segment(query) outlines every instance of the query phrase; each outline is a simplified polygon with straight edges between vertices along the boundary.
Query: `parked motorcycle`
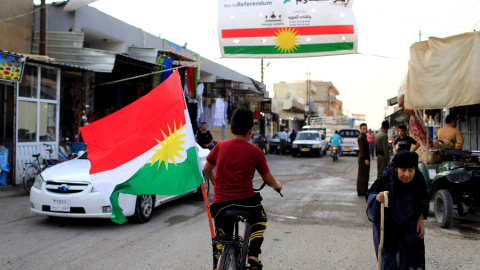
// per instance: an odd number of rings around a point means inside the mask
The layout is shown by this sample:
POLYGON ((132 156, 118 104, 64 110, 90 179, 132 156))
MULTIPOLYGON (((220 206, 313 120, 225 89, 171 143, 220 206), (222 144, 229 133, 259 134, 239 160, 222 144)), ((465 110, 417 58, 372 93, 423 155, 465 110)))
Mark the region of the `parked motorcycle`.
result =
POLYGON ((431 150, 441 156, 442 162, 438 164, 420 164, 419 169, 426 181, 430 199, 434 201, 434 214, 438 225, 443 228, 447 228, 452 226, 454 206, 455 206, 460 216, 464 216, 468 214, 480 215, 480 168, 479 157, 480 151, 474 150, 463 151, 445 150, 431 150))

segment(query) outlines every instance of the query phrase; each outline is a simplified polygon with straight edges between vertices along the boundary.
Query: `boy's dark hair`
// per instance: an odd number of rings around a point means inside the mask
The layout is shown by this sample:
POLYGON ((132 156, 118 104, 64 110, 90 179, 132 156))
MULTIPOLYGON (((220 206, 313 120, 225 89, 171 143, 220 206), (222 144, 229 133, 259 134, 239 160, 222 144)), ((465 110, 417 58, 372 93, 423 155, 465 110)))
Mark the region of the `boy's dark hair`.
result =
POLYGON ((447 115, 445 119, 445 123, 449 124, 451 122, 457 119, 456 118, 454 115, 447 115))
POLYGON ((206 122, 201 122, 201 125, 206 124, 206 122))
POLYGON ((406 125, 401 125, 397 127, 399 128, 397 129, 401 130, 406 131, 407 129, 406 125))
POLYGON ((246 109, 236 109, 233 114, 232 118, 231 119, 231 128, 235 136, 236 135, 246 135, 248 132, 253 126, 254 118, 253 114, 250 110, 246 109))
POLYGON ((364 127, 362 126, 367 126, 367 124, 366 123, 362 123, 361 125, 360 123, 360 128, 364 127))

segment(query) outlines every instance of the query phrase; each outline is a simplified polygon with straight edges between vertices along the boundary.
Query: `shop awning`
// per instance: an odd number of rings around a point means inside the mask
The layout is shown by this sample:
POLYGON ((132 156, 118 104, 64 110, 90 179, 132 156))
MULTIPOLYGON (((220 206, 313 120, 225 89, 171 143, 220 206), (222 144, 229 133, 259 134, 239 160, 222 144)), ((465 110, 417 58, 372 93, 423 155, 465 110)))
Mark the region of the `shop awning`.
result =
POLYGON ((403 109, 400 109, 389 115, 386 118, 384 118, 389 120, 390 126, 398 126, 404 124, 408 124, 409 120, 409 118, 408 114, 405 113, 403 109))
POLYGON ((410 53, 409 68, 407 77, 405 97, 405 109, 438 109, 477 104, 480 104, 480 97, 479 93, 480 85, 480 63, 478 60, 480 57, 480 32, 471 32, 445 38, 439 38, 431 37, 426 41, 414 43, 410 49, 410 53))

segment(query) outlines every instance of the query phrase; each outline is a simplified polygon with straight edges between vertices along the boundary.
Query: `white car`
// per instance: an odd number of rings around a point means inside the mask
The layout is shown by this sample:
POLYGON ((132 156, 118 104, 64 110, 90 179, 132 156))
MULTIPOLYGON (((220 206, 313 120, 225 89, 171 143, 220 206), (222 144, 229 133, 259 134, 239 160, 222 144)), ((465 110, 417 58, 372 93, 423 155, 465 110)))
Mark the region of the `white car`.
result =
POLYGON ((318 130, 311 130, 307 131, 301 131, 297 134, 296 138, 292 144, 292 156, 295 157, 299 154, 312 154, 316 156, 320 157, 324 154, 326 154, 327 148, 327 143, 325 135, 322 131, 318 130))
POLYGON ((356 129, 343 129, 339 130, 339 135, 342 137, 343 143, 341 144, 343 153, 354 153, 358 155, 359 153, 359 147, 358 142, 357 140, 360 134, 360 130, 356 129))
MULTIPOLYGON (((31 211, 38 214, 54 217, 85 218, 110 218, 112 209, 109 202, 95 190, 90 181, 89 171, 91 166, 86 151, 77 158, 56 165, 48 168, 37 177, 30 193, 31 211)), ((204 198, 200 187, 184 194, 172 196, 146 195, 137 196, 128 194, 119 194, 119 203, 126 217, 130 217, 135 221, 141 223, 147 222, 151 219, 153 212, 153 208, 170 201, 191 194, 204 198)), ((206 162, 206 158, 210 151, 202 148, 197 144, 198 154, 201 161, 202 168, 206 162)), ((207 178, 203 176, 206 187, 207 195, 209 190, 209 182, 207 178)))

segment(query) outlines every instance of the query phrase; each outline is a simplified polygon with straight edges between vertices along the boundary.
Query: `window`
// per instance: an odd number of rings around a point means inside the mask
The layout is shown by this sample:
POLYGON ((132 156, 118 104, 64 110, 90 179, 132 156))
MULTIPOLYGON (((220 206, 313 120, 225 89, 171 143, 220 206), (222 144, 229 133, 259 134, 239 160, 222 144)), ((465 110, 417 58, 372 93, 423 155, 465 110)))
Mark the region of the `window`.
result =
POLYGON ((37 103, 28 101, 18 101, 18 142, 36 142, 37 117, 37 103))
POLYGON ((42 67, 41 72, 41 80, 40 97, 41 99, 45 99, 56 100, 57 88, 57 70, 55 69, 42 67))
POLYGON ((56 108, 56 104, 41 102, 40 105, 40 131, 39 133, 40 137, 40 141, 56 141, 56 119, 57 117, 56 112, 57 112, 56 108))
POLYGON ((58 126, 57 99, 59 97, 58 88, 59 69, 28 64, 25 67, 23 79, 18 88, 18 95, 17 126, 18 142, 55 142, 57 139, 58 126))
POLYGON ((23 77, 21 82, 19 86, 19 97, 37 98, 38 78, 38 67, 36 66, 26 65, 24 71, 23 77))

